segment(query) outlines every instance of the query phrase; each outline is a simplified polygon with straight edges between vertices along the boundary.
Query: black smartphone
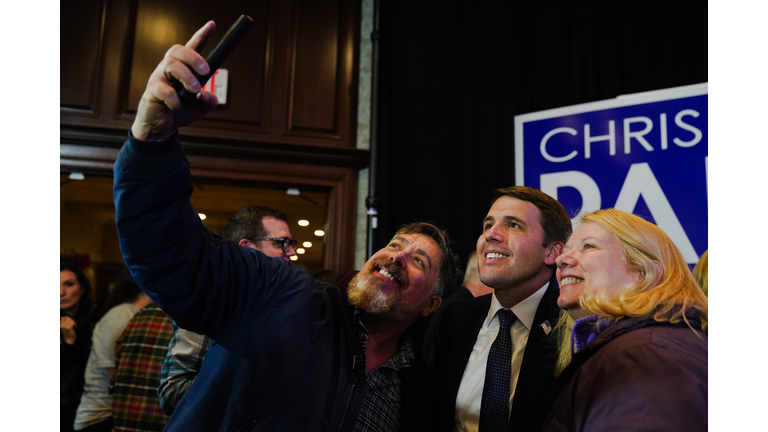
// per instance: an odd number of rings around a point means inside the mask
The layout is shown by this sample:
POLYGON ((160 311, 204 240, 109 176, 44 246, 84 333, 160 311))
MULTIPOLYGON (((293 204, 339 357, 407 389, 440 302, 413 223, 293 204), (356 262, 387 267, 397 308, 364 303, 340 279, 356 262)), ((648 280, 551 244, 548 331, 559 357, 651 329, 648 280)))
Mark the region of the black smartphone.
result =
MULTIPOLYGON (((253 21, 248 15, 241 15, 235 23, 230 28, 215 48, 210 53, 206 59, 210 69, 209 74, 202 76, 193 71, 193 73, 200 83, 201 87, 205 85, 211 77, 222 64, 251 28, 253 21)), ((185 103, 190 103, 196 101, 196 94, 185 89, 180 81, 176 80, 172 85, 181 100, 185 103)))

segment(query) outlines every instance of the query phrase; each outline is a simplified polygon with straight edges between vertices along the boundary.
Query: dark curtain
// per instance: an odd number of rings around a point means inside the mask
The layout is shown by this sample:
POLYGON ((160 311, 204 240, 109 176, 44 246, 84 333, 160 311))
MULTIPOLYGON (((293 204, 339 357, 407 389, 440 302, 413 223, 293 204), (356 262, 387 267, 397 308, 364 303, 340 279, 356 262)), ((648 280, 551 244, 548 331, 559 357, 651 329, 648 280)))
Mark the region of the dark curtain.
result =
POLYGON ((697 1, 530 1, 455 1, 381 0, 380 80, 379 225, 375 248, 383 247, 400 224, 430 220, 447 229, 456 243, 455 251, 464 259, 473 250, 494 189, 514 185, 514 115, 613 98, 619 95, 707 82, 707 2, 697 1))

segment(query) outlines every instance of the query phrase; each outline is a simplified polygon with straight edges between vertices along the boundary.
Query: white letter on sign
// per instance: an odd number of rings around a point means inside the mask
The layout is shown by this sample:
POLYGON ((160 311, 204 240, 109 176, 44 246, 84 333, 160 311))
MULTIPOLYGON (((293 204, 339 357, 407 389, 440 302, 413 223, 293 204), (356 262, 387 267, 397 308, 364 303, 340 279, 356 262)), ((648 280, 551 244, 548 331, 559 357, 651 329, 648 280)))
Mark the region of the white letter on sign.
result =
POLYGON ((702 137, 702 132, 697 128, 683 122, 682 119, 683 116, 690 115, 696 118, 700 114, 696 111, 691 109, 687 109, 680 112, 675 116, 675 121, 676 125, 683 129, 687 130, 694 133, 694 138, 690 141, 686 142, 681 140, 678 138, 674 138, 673 141, 675 144, 681 147, 691 147, 699 143, 702 137))
POLYGON ((609 154, 612 156, 616 154, 615 131, 615 121, 611 120, 609 123, 609 134, 600 136, 590 137, 590 125, 585 123, 584 127, 585 139, 584 137, 585 154, 585 158, 588 159, 591 157, 591 144, 592 142, 608 140, 609 142, 609 154))
POLYGON ((642 195, 653 218, 658 226, 666 233, 679 249, 687 263, 693 264, 697 263, 699 258, 652 171, 647 163, 632 164, 615 204, 615 208, 629 213, 633 212, 640 197, 642 195))
POLYGON ((578 132, 576 130, 568 127, 560 127, 552 130, 545 135, 542 139, 540 145, 540 151, 543 157, 549 161, 557 163, 567 161, 571 159, 577 155, 577 151, 573 150, 570 154, 560 157, 550 156, 546 150, 546 145, 549 139, 554 135, 560 133, 566 132, 571 134, 575 136, 578 132))
POLYGON ((579 192, 582 198, 582 205, 580 211, 572 220, 572 224, 574 229, 579 225, 581 217, 586 213, 595 211, 601 208, 601 197, 598 185, 590 176, 582 172, 576 171, 567 171, 558 173, 542 174, 540 177, 540 190, 558 200, 558 187, 573 187, 579 192))
POLYGON ((625 154, 630 154, 630 142, 631 138, 635 137, 647 151, 653 151, 653 148, 644 137, 644 136, 652 130, 653 126, 651 119, 642 116, 640 117, 627 118, 623 120, 624 130, 624 150, 625 154), (630 124, 636 122, 644 122, 646 126, 642 131, 630 132, 630 124))

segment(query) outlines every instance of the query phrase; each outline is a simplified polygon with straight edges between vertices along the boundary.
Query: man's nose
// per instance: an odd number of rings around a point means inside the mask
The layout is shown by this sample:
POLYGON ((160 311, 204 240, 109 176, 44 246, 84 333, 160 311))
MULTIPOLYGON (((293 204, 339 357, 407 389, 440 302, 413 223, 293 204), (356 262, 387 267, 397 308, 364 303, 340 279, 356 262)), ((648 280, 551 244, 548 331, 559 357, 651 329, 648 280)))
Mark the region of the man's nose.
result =
POLYGON ((499 224, 494 224, 484 232, 483 235, 487 243, 496 242, 503 242, 503 237, 499 228, 499 224))
POLYGON ((391 258, 393 262, 397 267, 401 267, 401 268, 405 266, 405 260, 407 259, 407 255, 406 252, 402 251, 398 251, 393 254, 391 258))

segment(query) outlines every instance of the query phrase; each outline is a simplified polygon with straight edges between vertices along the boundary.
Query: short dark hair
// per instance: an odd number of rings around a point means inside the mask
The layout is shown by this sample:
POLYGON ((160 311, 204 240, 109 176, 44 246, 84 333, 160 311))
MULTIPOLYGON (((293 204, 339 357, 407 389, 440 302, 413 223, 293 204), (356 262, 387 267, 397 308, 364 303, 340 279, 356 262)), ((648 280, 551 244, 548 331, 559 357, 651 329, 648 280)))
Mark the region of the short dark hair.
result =
POLYGON ((420 234, 425 235, 433 239, 440 249, 442 256, 439 265, 437 279, 431 293, 442 297, 444 292, 449 292, 453 289, 461 285, 463 278, 463 273, 461 269, 459 257, 452 251, 451 242, 446 231, 430 223, 422 222, 417 222, 402 226, 394 235, 393 238, 403 234, 420 234))
POLYGON ((262 220, 265 216, 269 216, 287 223, 287 217, 284 212, 265 206, 253 205, 238 210, 229 220, 225 227, 223 235, 231 241, 237 243, 242 239, 247 239, 262 238, 267 236, 266 230, 263 225, 262 220))
POLYGON ((546 247, 554 242, 559 242, 566 243, 571 235, 573 230, 570 216, 564 208, 562 204, 550 196, 540 190, 525 186, 514 186, 510 187, 496 189, 490 207, 501 197, 505 196, 529 202, 537 207, 540 212, 540 224, 545 234, 543 247, 546 247))
POLYGON ((142 292, 142 288, 136 283, 127 267, 123 265, 117 276, 113 289, 109 294, 105 302, 104 308, 100 312, 100 317, 107 313, 110 309, 123 303, 135 301, 142 292))

